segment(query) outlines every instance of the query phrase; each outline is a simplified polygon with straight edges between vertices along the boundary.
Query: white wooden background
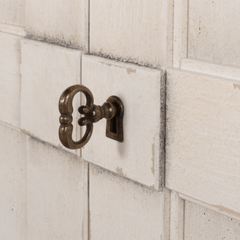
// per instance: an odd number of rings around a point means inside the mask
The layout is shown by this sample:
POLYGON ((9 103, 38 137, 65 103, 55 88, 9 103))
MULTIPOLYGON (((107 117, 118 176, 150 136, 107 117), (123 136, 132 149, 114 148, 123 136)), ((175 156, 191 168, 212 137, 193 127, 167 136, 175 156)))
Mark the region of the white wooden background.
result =
MULTIPOLYGON (((239 57, 240 51, 240 2, 236 0, 103 0, 0 0, 0 184, 0 240, 55 240, 59 239, 106 240, 111 239, 198 240, 240 240, 240 67, 239 57), (106 95, 115 92, 126 101, 126 145, 118 145, 103 137, 104 122, 97 127, 91 143, 81 151, 72 151, 62 147, 58 138, 58 100, 61 93, 69 85, 84 83, 96 92, 96 103, 105 97, 100 91, 109 85, 106 95), (142 106, 144 110, 150 103, 149 112, 136 111, 142 106), (166 99, 166 130, 164 120, 165 95, 166 99), (96 144, 103 153, 94 152, 96 144), (106 152, 106 146, 111 146, 106 152)), ((78 114, 74 111, 74 138, 79 139, 80 130, 77 126, 78 114)), ((74 101, 74 106, 79 105, 80 97, 74 101)))

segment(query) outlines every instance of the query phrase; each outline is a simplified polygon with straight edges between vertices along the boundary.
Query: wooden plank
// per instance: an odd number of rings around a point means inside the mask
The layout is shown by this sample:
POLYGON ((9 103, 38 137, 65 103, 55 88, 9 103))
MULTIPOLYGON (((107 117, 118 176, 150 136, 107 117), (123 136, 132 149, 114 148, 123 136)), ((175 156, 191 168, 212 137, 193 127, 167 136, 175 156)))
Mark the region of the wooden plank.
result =
POLYGON ((217 239, 232 240, 236 240, 240 239, 240 222, 232 218, 226 216, 214 211, 204 207, 188 201, 185 201, 185 240, 190 240, 194 239, 201 240, 210 240, 217 239))
POLYGON ((148 0, 105 0, 101 1, 97 0, 90 0, 90 7, 91 18, 90 25, 90 52, 100 56, 105 55, 112 58, 121 59, 125 61, 132 62, 147 66, 162 67, 172 63, 172 40, 173 18, 173 0, 151 0, 151 4, 148 0))
POLYGON ((20 68, 21 56, 20 37, 16 36, 10 34, 0 33, 0 91, 1 98, 0 105, 0 120, 4 122, 12 125, 16 127, 20 127, 20 87, 21 83, 20 68))
POLYGON ((178 193, 171 191, 171 211, 170 220, 171 218, 170 227, 170 240, 183 240, 184 234, 184 207, 185 201, 179 197, 178 193))
POLYGON ((26 29, 28 37, 34 39, 38 39, 60 45, 73 48, 77 48, 83 50, 88 50, 88 21, 89 19, 88 12, 89 14, 88 7, 89 0, 64 0, 58 1, 40 0, 26 0, 26 29))
POLYGON ((0 32, 12 34, 20 36, 24 36, 26 35, 25 30, 23 27, 15 26, 6 24, 0 23, 0 32))
POLYGON ((27 136, 18 130, 11 128, 8 126, 0 124, 0 131, 1 135, 0 142, 0 150, 1 154, 0 161, 0 220, 0 239, 5 240, 27 240, 27 136))
POLYGON ((166 152, 166 186, 169 188, 204 202, 211 204, 220 209, 240 215, 240 153, 240 86, 239 82, 209 76, 190 72, 168 69, 167 74, 168 78, 167 85, 167 129, 166 152))
POLYGON ((193 198, 183 194, 179 193, 179 197, 183 199, 197 204, 214 211, 216 212, 220 212, 218 213, 223 214, 231 218, 233 218, 239 221, 240 221, 240 216, 235 214, 232 212, 227 211, 224 209, 218 208, 213 205, 211 205, 193 198))
POLYGON ((219 0, 215 1, 211 0, 189 0, 189 26, 188 57, 196 59, 199 59, 216 63, 236 66, 240 67, 240 34, 239 30, 240 26, 240 0, 219 0))
POLYGON ((3 23, 7 24, 20 26, 24 26, 25 20, 25 0, 1 0, 0 3, 0 22, 3 23))
POLYGON ((56 148, 50 145, 29 137, 28 144, 27 180, 28 184, 27 198, 28 226, 28 239, 42 240, 43 239, 49 240, 56 239, 75 239, 88 240, 87 229, 88 227, 88 210, 88 188, 87 184, 88 170, 88 164, 75 155, 56 148))
POLYGON ((169 221, 165 212, 169 209, 169 195, 168 191, 158 192, 123 178, 117 175, 90 164, 90 178, 89 176, 90 190, 89 194, 90 208, 89 215, 90 225, 90 232, 91 240, 99 240, 101 239, 108 240, 137 239, 135 240, 158 239, 167 240, 169 235, 169 224, 163 224, 169 221))
POLYGON ((209 62, 192 59, 186 58, 188 59, 182 59, 181 64, 181 69, 184 70, 192 71, 201 73, 208 74, 223 78, 228 78, 235 79, 240 81, 240 68, 231 66, 216 64, 209 62))
POLYGON ((181 59, 187 57, 187 45, 188 25, 188 0, 180 0, 176 1, 176 0, 174 2, 174 21, 173 40, 174 38, 173 45, 173 66, 177 68, 179 68, 181 63, 181 59))
POLYGON ((82 81, 84 85, 91 89, 95 100, 95 104, 102 104, 112 95, 118 96, 122 99, 124 106, 124 141, 120 143, 106 137, 106 120, 102 120, 94 125, 93 134, 90 141, 82 150, 84 159, 111 171, 143 184, 156 189, 162 189, 164 182, 164 145, 165 123, 165 76, 163 71, 139 66, 133 64, 118 62, 94 56, 88 56, 84 55, 82 59, 82 64, 83 74, 82 81))
MULTIPOLYGON (((81 56, 82 52, 77 50, 69 49, 62 47, 45 43, 34 41, 24 39, 21 43, 22 62, 21 67, 21 72, 22 76, 21 81, 21 129, 25 131, 26 133, 63 149, 63 146, 59 140, 58 131, 60 125, 58 119, 60 115, 58 107, 58 104, 60 96, 65 89, 71 85, 80 84, 81 64, 81 56)), ((77 111, 78 107, 80 104, 80 98, 78 94, 74 99, 73 104, 74 108, 73 119, 73 127, 74 125, 73 136, 74 140, 79 139, 80 128, 77 122, 80 115, 77 111)), ((75 152, 77 151, 64 148, 69 151, 75 152)))

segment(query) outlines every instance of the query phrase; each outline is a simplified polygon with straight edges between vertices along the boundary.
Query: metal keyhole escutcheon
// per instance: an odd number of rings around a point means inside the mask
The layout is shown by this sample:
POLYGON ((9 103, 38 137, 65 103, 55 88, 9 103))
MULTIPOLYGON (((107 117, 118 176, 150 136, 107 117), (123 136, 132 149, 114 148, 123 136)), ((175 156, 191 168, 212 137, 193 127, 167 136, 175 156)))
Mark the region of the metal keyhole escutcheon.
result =
POLYGON ((90 139, 92 135, 93 129, 93 123, 97 122, 103 118, 107 119, 106 130, 106 136, 116 141, 123 142, 123 121, 124 107, 121 99, 116 96, 110 96, 107 100, 102 106, 94 105, 94 99, 93 95, 90 90, 86 87, 82 85, 73 85, 66 89, 61 95, 59 101, 59 110, 61 115, 59 119, 60 123, 59 133, 59 137, 62 144, 66 147, 71 149, 75 149, 82 148, 90 139), (85 115, 77 121, 80 126, 86 126, 86 130, 84 136, 78 141, 74 141, 72 138, 73 127, 72 123, 73 117, 72 118, 73 108, 72 104, 74 96, 79 92, 84 93, 86 100, 86 104, 78 108, 79 113, 85 115))

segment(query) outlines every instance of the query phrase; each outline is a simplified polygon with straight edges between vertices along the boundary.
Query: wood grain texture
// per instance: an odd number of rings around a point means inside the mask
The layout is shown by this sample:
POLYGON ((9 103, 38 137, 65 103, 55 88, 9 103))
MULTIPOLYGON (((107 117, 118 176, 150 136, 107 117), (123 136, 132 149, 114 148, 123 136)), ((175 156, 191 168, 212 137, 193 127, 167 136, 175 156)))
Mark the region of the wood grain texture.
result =
POLYGON ((209 61, 216 63, 231 65, 236 66, 240 66, 240 41, 239 43, 240 34, 239 30, 240 26, 240 17, 239 13, 240 9, 240 2, 237 0, 227 1, 229 0, 220 0, 216 1, 210 0, 189 0, 189 26, 188 57, 198 59, 209 61))
POLYGON ((106 55, 113 58, 117 58, 126 61, 138 63, 142 65, 148 65, 158 67, 172 66, 172 38, 173 16, 173 0, 152 0, 150 4, 148 0, 90 0, 90 49, 91 53, 102 55, 106 55))
POLYGON ((127 180, 121 177, 90 164, 90 213, 90 240, 110 240, 114 239, 117 240, 128 239, 135 240, 158 239, 167 240, 169 235, 169 215, 166 215, 165 210, 169 210, 169 195, 168 191, 158 192, 127 180))
POLYGON ((55 0, 51 1, 47 0, 26 0, 26 26, 27 34, 29 38, 38 39, 57 44, 69 47, 77 48, 83 50, 88 50, 88 0, 63 0, 59 1, 55 0))
POLYGON ((240 126, 239 122, 240 116, 240 110, 239 106, 240 98, 240 84, 236 81, 222 79, 200 74, 176 70, 172 69, 168 69, 167 76, 167 129, 166 152, 166 187, 182 193, 186 195, 215 206, 220 209, 231 212, 237 215, 240 215, 240 174, 240 126))
POLYGON ((0 120, 7 123, 20 128, 20 84, 21 86, 20 79, 20 63, 21 57, 20 40, 21 38, 13 35, 1 33, 0 34, 0 93, 1 98, 0 105, 0 120))
MULTIPOLYGON (((60 125, 59 120, 60 112, 59 114, 58 106, 59 98, 64 90, 71 85, 80 84, 80 79, 81 51, 69 49, 49 44, 27 40, 23 40, 21 44, 22 54, 21 75, 22 73, 21 98, 21 128, 27 133, 35 137, 61 148, 63 147, 59 140, 58 131, 60 125)), ((80 98, 77 94, 73 102, 74 109, 73 118, 73 127, 74 125, 73 139, 76 140, 80 134, 80 127, 77 129, 77 110, 80 103, 80 98)), ((76 151, 70 150, 68 150, 74 152, 76 151)))
POLYGON ((156 189, 162 189, 164 182, 164 148, 165 126, 165 76, 163 71, 115 61, 97 57, 84 55, 82 61, 83 77, 82 81, 93 93, 95 104, 102 104, 112 95, 118 96, 122 101, 124 105, 123 132, 124 138, 122 143, 118 142, 106 137, 106 120, 102 120, 94 125, 93 134, 89 142, 83 149, 83 158, 88 161, 128 178, 156 189))
POLYGON ((0 154, 1 152, 0 161, 0 222, 0 239, 7 240, 27 240, 27 139, 26 135, 17 130, 12 129, 0 124, 0 154))
POLYGON ((88 238, 87 234, 88 222, 87 211, 88 207, 87 204, 88 200, 87 185, 88 168, 87 164, 74 155, 58 149, 32 138, 29 138, 28 145, 28 174, 27 178, 28 184, 28 204, 27 208, 28 214, 28 239, 42 240, 71 239, 87 240, 88 238))
POLYGON ((13 25, 24 26, 25 20, 25 0, 1 0, 0 3, 0 22, 2 23, 9 24, 13 25))
POLYGON ((240 240, 240 221, 239 221, 216 212, 209 209, 188 201, 186 201, 185 206, 185 240, 211 240, 215 239, 234 240, 240 240))

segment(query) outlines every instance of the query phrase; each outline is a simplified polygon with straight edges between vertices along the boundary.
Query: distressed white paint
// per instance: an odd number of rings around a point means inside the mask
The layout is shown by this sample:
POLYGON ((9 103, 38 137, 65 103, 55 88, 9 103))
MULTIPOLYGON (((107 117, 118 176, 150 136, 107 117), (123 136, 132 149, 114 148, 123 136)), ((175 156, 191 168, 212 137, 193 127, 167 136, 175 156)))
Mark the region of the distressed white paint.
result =
POLYGON ((168 81, 167 90, 167 137, 166 146, 166 187, 215 206, 221 210, 227 211, 236 215, 240 216, 240 174, 240 127, 239 123, 240 115, 240 110, 239 106, 240 98, 240 83, 224 79, 216 78, 205 75, 171 69, 168 69, 167 77, 168 81))
POLYGON ((0 239, 5 240, 27 240, 27 174, 26 170, 27 166, 27 149, 26 136, 19 131, 10 128, 0 124, 0 131, 1 135, 0 140, 0 150, 1 154, 0 161, 0 220, 0 239))
POLYGON ((179 69, 181 61, 181 58, 186 58, 187 56, 187 41, 188 21, 188 0, 175 0, 174 3, 174 25, 173 36, 174 41, 173 46, 173 66, 179 69))
MULTIPOLYGON (((21 95, 21 128, 26 132, 42 140, 62 148, 58 135, 59 123, 59 118, 60 114, 58 108, 58 104, 61 93, 69 86, 80 83, 80 75, 81 53, 80 51, 68 49, 54 45, 46 44, 34 41, 24 40, 22 42, 22 57, 21 72, 22 76, 21 95)), ((73 115, 74 121, 73 125, 74 127, 73 138, 77 140, 77 135, 78 131, 77 126, 76 115, 77 109, 80 104, 80 99, 77 95, 73 104, 75 111, 73 115)), ((74 152, 74 150, 68 150, 74 152)))
POLYGON ((171 204, 171 192, 165 188, 164 187, 164 192, 163 190, 164 196, 164 219, 163 223, 164 235, 163 240, 170 240, 170 228, 171 224, 170 220, 171 216, 170 214, 171 204))
POLYGON ((0 120, 7 123, 17 127, 21 126, 20 125, 20 53, 21 55, 20 48, 20 38, 16 36, 4 33, 0 33, 0 93, 1 98, 0 105, 0 120))
POLYGON ((225 78, 235 79, 240 81, 240 68, 225 65, 215 64, 210 62, 202 61, 191 59, 187 58, 189 59, 182 59, 181 64, 181 69, 191 71, 207 74, 208 74, 220 77, 225 78))
POLYGON ((25 31, 26 30, 22 27, 11 25, 0 23, 0 32, 12 34, 21 36, 25 36, 26 35, 25 31))
POLYGON ((227 1, 229 0, 189 0, 189 30, 188 53, 188 57, 198 59, 236 66, 240 66, 240 34, 239 30, 240 26, 240 2, 237 0, 227 1))
POLYGON ((227 211, 227 209, 219 208, 218 208, 213 205, 211 205, 193 198, 183 194, 179 193, 179 197, 183 199, 197 204, 214 211, 219 213, 222 214, 223 214, 231 218, 233 218, 239 221, 240 221, 240 216, 237 214, 233 212, 227 211))
POLYGON ((159 189, 163 186, 164 168, 164 145, 165 95, 165 82, 164 71, 142 67, 136 65, 123 63, 92 56, 88 56, 84 55, 82 64, 83 74, 83 84, 91 89, 96 104, 103 104, 109 96, 116 95, 122 99, 124 106, 124 139, 123 143, 115 141, 106 137, 106 120, 102 120, 94 125, 93 134, 89 142, 83 149, 83 158, 90 162, 94 163, 116 173, 146 185, 159 189))
POLYGON ((90 0, 90 49, 91 53, 101 54, 145 65, 149 65, 157 67, 172 66, 172 37, 173 15, 173 0, 152 0, 151 3, 147 0, 101 0, 90 0))
POLYGON ((27 176, 28 186, 28 203, 27 207, 28 217, 28 239, 43 240, 70 239, 88 240, 87 231, 88 226, 87 207, 88 198, 87 191, 87 187, 88 165, 74 155, 63 151, 41 142, 32 138, 29 138, 28 145, 28 172, 27 176))
POLYGON ((211 240, 215 239, 234 240, 240 240, 240 222, 234 219, 213 211, 209 209, 188 201, 186 201, 185 206, 185 240, 190 240, 194 239, 201 240, 211 240))
POLYGON ((89 214, 90 224, 90 240, 98 240, 102 239, 107 240, 113 240, 132 239, 130 240, 160 239, 164 240, 167 239, 169 229, 164 228, 164 221, 167 221, 164 208, 169 209, 169 196, 168 191, 158 192, 132 182, 94 166, 90 164, 90 174, 89 178, 90 182, 90 200, 89 204, 90 210, 89 214))
POLYGON ((171 193, 171 206, 170 213, 171 211, 170 217, 171 221, 170 222, 170 240, 183 240, 184 238, 184 209, 185 201, 179 197, 178 193, 177 193, 173 191, 171 193))
MULTIPOLYGON (((169 70, 167 161, 167 187, 180 192, 171 191, 171 205, 167 190, 160 193, 93 166, 90 173, 90 199, 87 195, 88 181, 87 165, 75 157, 51 146, 34 140, 11 128, 0 126, 1 137, 0 142, 1 161, 0 176, 0 239, 14 240, 37 239, 88 239, 88 226, 91 235, 89 239, 165 239, 169 240, 198 239, 239 239, 239 221, 232 220, 224 215, 240 220, 239 149, 240 136, 239 121, 240 117, 239 102, 240 84, 236 81, 223 80, 219 77, 240 79, 239 64, 239 1, 189 0, 154 0, 150 3, 146 0, 79 0, 48 1, 26 0, 27 26, 28 37, 44 40, 69 47, 87 49, 90 42, 91 52, 150 66, 165 67, 173 65, 177 68, 218 76, 218 78, 197 74, 169 70), (26 164, 27 159, 26 138, 28 138, 28 233, 27 237, 26 199, 27 195, 26 164), (169 211, 171 207, 171 225, 169 221, 169 211), (173 26, 173 1, 174 5, 174 31, 173 26), (88 39, 88 23, 91 33, 88 39), (88 213, 88 199, 91 203, 88 213), (89 6, 91 16, 87 16, 89 6), (188 200, 202 205, 196 205, 188 200)), ((124 130, 125 140, 122 144, 105 138, 105 120, 95 125, 92 138, 84 150, 85 159, 132 180, 160 189, 163 183, 163 142, 159 136, 163 127, 160 108, 165 103, 160 100, 162 71, 86 56, 83 70, 84 84, 92 90, 96 104, 101 104, 113 93, 123 98, 125 106, 124 130)), ((66 87, 80 82, 81 52, 42 43, 24 40, 22 44, 22 127, 28 134, 59 147, 58 132, 59 123, 58 98, 66 87)), ((20 90, 20 52, 19 37, 10 34, 25 36, 24 23, 24 2, 20 0, 1 0, 0 7, 0 85, 1 104, 0 120, 19 128, 20 90)), ((79 134, 74 113, 74 139, 79 134)))
POLYGON ((87 50, 88 46, 88 0, 64 0, 58 1, 40 0, 26 0, 26 27, 28 36, 35 39, 42 39, 45 41, 51 42, 62 45, 87 50))
POLYGON ((0 22, 2 23, 14 25, 23 26, 25 22, 25 0, 1 0, 0 3, 0 22))

